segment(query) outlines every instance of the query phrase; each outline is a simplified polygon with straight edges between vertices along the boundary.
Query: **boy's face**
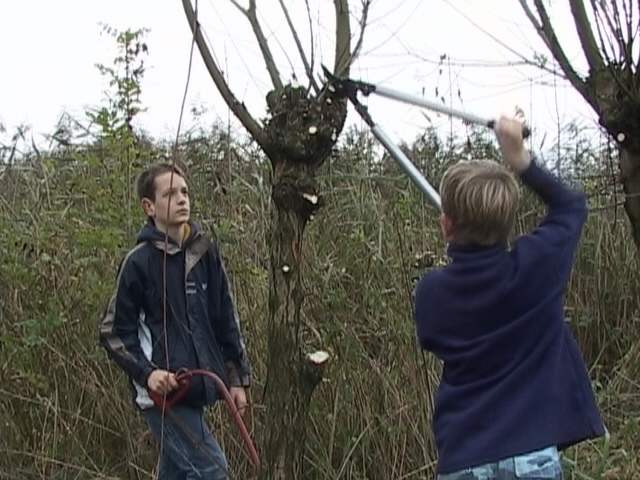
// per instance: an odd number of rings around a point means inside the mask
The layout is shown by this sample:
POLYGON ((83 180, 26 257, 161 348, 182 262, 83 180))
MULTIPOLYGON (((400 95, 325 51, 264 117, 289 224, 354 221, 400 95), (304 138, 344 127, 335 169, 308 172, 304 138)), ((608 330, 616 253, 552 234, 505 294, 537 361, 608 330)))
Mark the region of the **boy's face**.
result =
POLYGON ((185 179, 177 174, 169 172, 158 175, 155 179, 155 199, 153 200, 146 198, 142 200, 143 207, 147 215, 153 218, 157 227, 161 230, 165 230, 173 227, 180 226, 189 220, 190 212, 190 204, 187 185, 185 179))

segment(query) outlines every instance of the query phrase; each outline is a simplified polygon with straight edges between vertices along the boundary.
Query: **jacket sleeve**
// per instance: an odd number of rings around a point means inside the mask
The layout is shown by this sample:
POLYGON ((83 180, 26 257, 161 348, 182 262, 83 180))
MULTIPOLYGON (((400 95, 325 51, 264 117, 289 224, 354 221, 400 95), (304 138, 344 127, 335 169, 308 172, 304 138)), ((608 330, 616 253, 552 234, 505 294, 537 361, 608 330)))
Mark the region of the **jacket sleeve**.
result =
POLYGON ((218 250, 213 246, 212 251, 214 266, 214 273, 217 277, 215 283, 220 287, 216 293, 220 314, 217 325, 213 326, 216 333, 216 338, 221 348, 230 385, 234 387, 238 386, 249 387, 251 382, 251 372, 244 340, 240 328, 239 319, 231 285, 226 270, 224 262, 218 250))
POLYGON ((525 252, 535 261, 545 261, 542 257, 554 265, 556 271, 565 275, 570 271, 574 252, 579 241, 588 212, 586 198, 583 194, 572 189, 536 163, 538 161, 534 158, 529 168, 520 175, 524 184, 534 191, 547 207, 547 213, 541 222, 532 232, 519 238, 516 245, 520 251, 525 252))
POLYGON ((435 300, 432 295, 435 286, 433 280, 434 276, 437 275, 437 271, 431 271, 424 274, 416 286, 413 311, 413 315, 418 343, 422 349, 433 352, 436 347, 435 337, 437 336, 432 320, 432 316, 435 300))
POLYGON ((100 343, 106 350, 109 357, 113 360, 137 383, 142 387, 146 387, 147 378, 156 367, 150 362, 151 352, 151 342, 149 338, 144 352, 139 335, 139 318, 141 311, 141 304, 140 300, 143 296, 144 290, 139 273, 129 254, 120 265, 116 279, 114 291, 110 299, 100 322, 100 343))

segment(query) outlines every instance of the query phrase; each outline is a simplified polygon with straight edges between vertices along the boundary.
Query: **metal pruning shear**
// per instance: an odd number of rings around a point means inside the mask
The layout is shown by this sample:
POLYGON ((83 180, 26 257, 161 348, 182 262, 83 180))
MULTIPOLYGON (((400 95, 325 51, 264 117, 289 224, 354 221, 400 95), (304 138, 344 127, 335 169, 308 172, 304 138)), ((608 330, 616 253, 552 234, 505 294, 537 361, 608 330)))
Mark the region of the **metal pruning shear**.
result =
MULTIPOLYGON (((366 107, 360 103, 357 96, 360 91, 365 97, 374 94, 422 107, 461 119, 467 123, 479 124, 493 129, 496 120, 483 118, 469 113, 458 110, 383 86, 346 78, 340 78, 332 74, 327 68, 323 66, 323 71, 329 82, 329 90, 336 96, 349 99, 359 114, 369 126, 373 134, 383 145, 395 160, 403 169, 417 186, 432 202, 437 209, 441 211, 441 201, 439 193, 435 189, 402 151, 373 120, 366 107)), ((529 128, 523 125, 523 138, 527 138, 530 134, 529 128)))

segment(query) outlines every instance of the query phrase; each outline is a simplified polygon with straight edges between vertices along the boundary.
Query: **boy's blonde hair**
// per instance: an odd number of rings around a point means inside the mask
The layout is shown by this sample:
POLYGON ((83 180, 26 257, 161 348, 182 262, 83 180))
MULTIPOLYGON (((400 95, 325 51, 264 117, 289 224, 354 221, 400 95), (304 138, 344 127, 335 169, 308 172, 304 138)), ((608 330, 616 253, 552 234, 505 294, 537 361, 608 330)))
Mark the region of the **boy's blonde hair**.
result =
POLYGON ((469 160, 460 162, 448 168, 441 181, 440 188, 442 211, 453 223, 453 243, 459 245, 475 244, 484 246, 507 243, 512 230, 520 198, 519 188, 515 178, 504 166, 494 161, 486 160, 469 160))

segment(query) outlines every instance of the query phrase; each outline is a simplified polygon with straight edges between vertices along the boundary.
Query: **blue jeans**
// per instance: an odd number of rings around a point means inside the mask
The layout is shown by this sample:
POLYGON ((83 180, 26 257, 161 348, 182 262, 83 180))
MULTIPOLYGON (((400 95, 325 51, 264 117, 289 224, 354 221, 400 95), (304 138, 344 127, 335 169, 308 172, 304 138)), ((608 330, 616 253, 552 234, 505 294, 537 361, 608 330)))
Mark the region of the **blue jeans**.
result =
POLYGON ((452 473, 438 475, 436 480, 556 480, 563 480, 563 476, 557 447, 547 447, 547 448, 526 454, 501 460, 497 462, 489 463, 475 467, 462 470, 452 473))
POLYGON ((226 458, 218 443, 207 426, 204 416, 204 410, 177 405, 170 410, 180 419, 180 423, 174 421, 171 414, 154 407, 143 412, 146 421, 160 448, 158 480, 228 480, 228 466, 226 458))

